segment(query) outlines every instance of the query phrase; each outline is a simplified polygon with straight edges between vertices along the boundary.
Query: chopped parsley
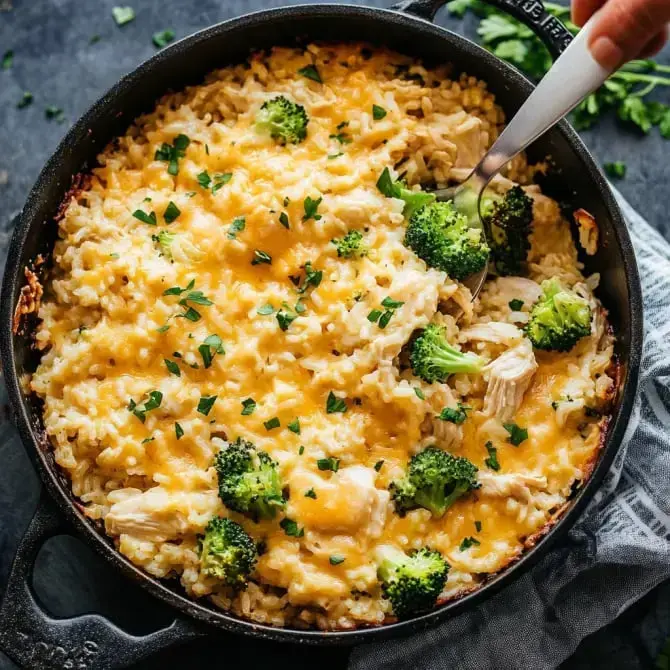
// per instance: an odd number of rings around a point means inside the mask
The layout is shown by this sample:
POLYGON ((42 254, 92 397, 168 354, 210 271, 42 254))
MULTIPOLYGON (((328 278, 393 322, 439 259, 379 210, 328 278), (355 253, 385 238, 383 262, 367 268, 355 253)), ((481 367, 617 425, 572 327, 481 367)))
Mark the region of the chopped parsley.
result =
POLYGON ((305 449, 304 446, 301 445, 299 448, 298 453, 299 455, 303 455, 305 449))
POLYGON ((232 178, 232 173, 223 173, 214 175, 213 182, 214 182, 211 191, 214 196, 221 187, 228 183, 232 178))
POLYGON ((177 363, 168 359, 164 359, 164 362, 170 374, 180 377, 181 375, 180 369, 177 363))
POLYGON ((246 221, 244 216, 239 216, 233 220, 227 233, 227 239, 236 239, 237 234, 245 230, 246 221))
POLYGON ((174 202, 170 201, 167 206, 165 211, 163 215, 166 224, 171 224, 180 216, 181 212, 174 202))
POLYGON ((380 460, 376 462, 374 466, 375 471, 379 472, 381 469, 384 463, 384 460, 380 460))
POLYGON ((512 299, 508 304, 511 310, 514 311, 520 311, 524 305, 524 301, 523 301, 519 299, 512 299))
POLYGON ((294 306, 295 311, 297 314, 301 314, 305 312, 306 311, 306 307, 302 301, 302 299, 299 299, 296 303, 295 308, 294 306))
POLYGON ((332 391, 330 391, 327 398, 326 406, 326 410, 328 414, 337 413, 345 413, 347 410, 347 406, 345 400, 337 397, 332 391))
POLYGON ((388 309, 396 309, 404 305, 404 301, 398 301, 394 300, 387 296, 381 303, 382 306, 388 309))
POLYGON ((112 14, 115 21, 118 26, 122 26, 134 20, 136 15, 134 9, 129 6, 116 6, 112 8, 112 14))
POLYGON ((254 250, 254 256, 251 262, 251 265, 269 264, 268 265, 272 264, 272 257, 264 251, 258 250, 254 250))
POLYGON ((149 443, 153 441, 155 441, 155 437, 151 436, 153 437, 146 438, 141 441, 141 444, 144 444, 149 443))
POLYGON ((24 91, 21 100, 17 104, 17 108, 22 109, 33 103, 34 97, 32 93, 28 91, 24 91))
POLYGON ((515 446, 518 446, 528 438, 528 432, 526 428, 519 427, 516 423, 506 423, 502 425, 509 434, 508 442, 515 446))
POLYGON ((308 195, 303 202, 304 210, 304 215, 302 218, 303 221, 307 221, 314 218, 315 222, 323 217, 317 213, 318 208, 322 201, 322 197, 316 198, 318 199, 313 199, 308 195))
POLYGON ((620 179, 624 178, 626 175, 626 164, 620 161, 614 161, 616 162, 605 163, 604 167, 606 174, 610 177, 620 179))
POLYGON ((150 214, 145 213, 142 209, 138 209, 133 212, 132 216, 142 222, 149 225, 157 225, 157 219, 156 214, 153 210, 150 214))
POLYGON ((241 412, 241 416, 248 416, 252 414, 255 410, 257 406, 256 401, 252 398, 247 398, 241 402, 243 408, 241 412))
POLYGON ((274 429, 280 427, 280 421, 278 417, 274 417, 264 422, 264 426, 267 431, 273 430, 274 429))
POLYGON ((294 537, 300 537, 304 536, 304 529, 298 527, 298 525, 293 519, 285 518, 280 521, 279 525, 284 531, 287 536, 294 537))
POLYGON ((314 488, 310 488, 309 490, 305 492, 304 497, 307 497, 313 499, 317 499, 317 496, 314 490, 314 488))
POLYGON ((287 428, 292 432, 298 435, 300 434, 301 430, 300 423, 298 418, 297 418, 287 424, 287 428))
POLYGON ((203 188, 208 189, 211 183, 211 177, 207 171, 203 171, 196 176, 197 181, 199 185, 203 188))
POLYGON ((49 120, 54 120, 58 122, 58 123, 62 123, 65 119, 64 113, 62 109, 54 105, 50 105, 45 108, 45 117, 49 120))
POLYGON ((169 331, 170 326, 167 324, 164 325, 156 329, 157 332, 163 334, 161 333, 167 332, 168 329, 169 331))
POLYGON ((485 445, 488 453, 488 457, 484 461, 485 465, 490 469, 496 471, 500 471, 500 465, 497 458, 497 449, 493 445, 492 441, 487 441, 485 445))
POLYGON ((216 333, 208 336, 198 348, 198 350, 203 360, 204 367, 207 369, 211 366, 213 359, 216 354, 221 354, 225 353, 221 338, 216 333))
POLYGON ((327 159, 332 160, 340 157, 344 155, 344 153, 342 152, 338 152, 336 153, 327 155, 327 159))
POLYGON ((423 392, 420 388, 416 387, 414 387, 414 391, 417 397, 421 400, 425 400, 425 396, 423 392))
POLYGON ((319 270, 315 270, 312 266, 310 261, 307 261, 304 267, 305 273, 305 277, 303 282, 296 291, 300 294, 304 294, 309 288, 317 288, 321 283, 323 276, 323 271, 319 270))
POLYGON ((277 321, 281 330, 286 332, 292 322, 298 318, 298 315, 291 312, 287 310, 279 310, 276 315, 277 321))
POLYGON ((1 62, 1 66, 3 70, 7 70, 11 68, 13 64, 14 54, 13 50, 7 50, 3 55, 1 62))
POLYGON ((185 134, 180 134, 175 137, 172 145, 164 143, 156 151, 154 155, 155 160, 168 162, 168 173, 175 177, 179 172, 179 159, 183 158, 191 140, 185 134))
POLYGON ((298 74, 303 76, 318 83, 323 83, 319 73, 317 69, 312 65, 308 65, 298 70, 298 74))
POLYGON ((152 37, 152 41, 155 47, 162 48, 174 40, 175 36, 175 32, 170 29, 166 29, 166 30, 155 32, 152 37))
POLYGON ((270 315, 274 313, 275 309, 270 303, 267 303, 257 308, 257 314, 262 315, 270 315))
POLYGON ((196 411, 206 416, 208 415, 218 396, 214 395, 212 396, 201 396, 196 411))
POLYGON ((367 317, 368 320, 373 323, 376 323, 381 316, 382 315, 382 311, 378 309, 373 309, 375 310, 371 310, 367 317))
POLYGON ((281 212, 279 216, 279 221, 282 226, 288 230, 289 228, 290 230, 290 225, 288 216, 285 212, 281 212))
POLYGON ((328 471, 337 472, 339 469, 340 459, 332 457, 322 458, 317 460, 317 466, 320 471, 328 471))
POLYGON ((184 434, 183 428, 181 426, 178 422, 175 422, 175 431, 176 439, 179 440, 184 434))
POLYGON ((348 133, 341 132, 336 134, 330 134, 329 137, 331 139, 335 139, 339 143, 343 145, 346 144, 351 144, 352 140, 348 133))
POLYGON ((388 296, 380 303, 385 309, 384 311, 377 309, 372 310, 367 317, 370 322, 377 323, 380 329, 385 329, 393 316, 396 309, 404 305, 404 301, 397 301, 388 296))
POLYGON ((334 566, 342 564, 345 560, 346 559, 342 556, 338 555, 330 555, 329 560, 330 564, 334 566))
POLYGON ((461 424, 467 419, 467 411, 471 409, 470 407, 466 406, 459 402, 456 408, 448 407, 443 408, 438 416, 439 419, 456 424, 461 424))
POLYGON ((160 407, 162 401, 163 395, 160 391, 153 390, 148 392, 148 399, 141 405, 137 404, 133 399, 130 400, 127 409, 131 412, 143 423, 146 421, 146 413, 160 407))
POLYGON ((479 540, 471 536, 463 539, 459 547, 459 549, 461 552, 466 550, 473 546, 478 546, 481 544, 479 540))
POLYGON ((387 111, 383 107, 373 104, 372 107, 372 115, 374 120, 381 120, 387 115, 387 111))
POLYGON ((474 524, 477 532, 481 532, 482 526, 482 525, 481 521, 477 520, 475 520, 474 524))

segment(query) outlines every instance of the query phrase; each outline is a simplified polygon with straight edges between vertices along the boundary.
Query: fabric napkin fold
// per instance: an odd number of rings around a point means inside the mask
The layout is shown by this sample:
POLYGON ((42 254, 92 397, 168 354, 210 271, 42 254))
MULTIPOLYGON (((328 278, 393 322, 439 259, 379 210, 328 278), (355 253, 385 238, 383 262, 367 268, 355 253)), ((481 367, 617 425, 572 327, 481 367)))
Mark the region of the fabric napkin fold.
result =
POLYGON ((642 283, 645 326, 643 355, 638 393, 626 435, 611 468, 594 499, 564 539, 530 571, 477 608, 449 620, 434 629, 410 637, 357 647, 350 658, 349 670, 550 670, 566 661, 585 637, 614 620, 621 612, 670 576, 670 245, 613 189, 626 219, 634 245, 642 283))

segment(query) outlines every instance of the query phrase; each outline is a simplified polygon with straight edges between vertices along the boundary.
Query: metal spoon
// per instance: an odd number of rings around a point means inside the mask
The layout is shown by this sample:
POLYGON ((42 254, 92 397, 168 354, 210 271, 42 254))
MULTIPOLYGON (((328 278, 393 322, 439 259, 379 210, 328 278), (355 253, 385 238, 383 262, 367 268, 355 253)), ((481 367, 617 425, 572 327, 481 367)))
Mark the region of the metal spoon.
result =
MULTIPOLYGON (((482 194, 491 180, 505 164, 561 119, 588 95, 601 86, 611 73, 596 62, 588 50, 587 41, 593 26, 596 12, 549 70, 466 180, 458 186, 434 191, 437 201, 453 200, 456 208, 469 216, 472 227, 483 229, 480 206, 482 194)), ((487 276, 488 263, 484 269, 468 278, 463 282, 471 289, 473 300, 479 293, 487 276)))

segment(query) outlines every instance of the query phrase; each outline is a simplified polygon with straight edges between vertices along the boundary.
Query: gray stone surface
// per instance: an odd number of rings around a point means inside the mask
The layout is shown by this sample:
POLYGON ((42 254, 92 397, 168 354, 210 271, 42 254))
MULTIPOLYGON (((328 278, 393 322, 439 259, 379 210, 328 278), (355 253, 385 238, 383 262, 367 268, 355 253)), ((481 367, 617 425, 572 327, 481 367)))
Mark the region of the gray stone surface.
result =
MULTIPOLYGON (((40 169, 72 121, 121 76, 156 51, 151 42, 152 32, 172 27, 179 38, 208 25, 259 8, 294 3, 256 0, 122 0, 12 0, 13 10, 0 12, 0 55, 9 48, 15 51, 14 67, 0 73, 0 255, 2 264, 13 215, 19 211, 40 169), (119 29, 112 19, 111 9, 116 4, 131 4, 137 11, 137 20, 119 29), (45 119, 45 109, 49 104, 64 109, 65 123, 45 119), (34 103, 23 110, 15 107, 25 89, 34 93, 34 103), (101 37, 95 44, 89 44, 94 34, 101 37)), ((123 581, 76 539, 61 536, 46 544, 38 559, 35 574, 35 588, 52 613, 65 616, 86 611, 100 611, 134 633, 147 632, 170 620, 170 614, 136 587, 123 581)), ((612 118, 582 136, 600 162, 623 160, 628 164, 628 176, 617 184, 623 193, 666 237, 670 237, 666 200, 670 171, 666 157, 670 148, 654 131, 648 137, 621 130, 612 118)), ((665 605, 670 587, 663 587, 633 608, 623 619, 583 644, 567 668, 646 668, 670 626, 665 605)), ((231 636, 217 635, 144 662, 137 668, 192 667, 219 657, 232 666, 244 664, 244 658, 254 658, 250 667, 261 667, 263 657, 275 668, 345 667, 346 651, 303 649, 253 642, 231 636)), ((0 593, 4 585, 16 544, 36 505, 40 485, 11 425, 0 418, 0 593)), ((463 25, 440 12, 439 22, 458 31, 463 25)), ((0 654, 0 670, 16 667, 0 654)), ((365 3, 383 6, 389 3, 376 0, 365 3)), ((668 50, 661 60, 670 62, 668 50)), ((0 7, 7 5, 9 0, 0 0, 0 7)))

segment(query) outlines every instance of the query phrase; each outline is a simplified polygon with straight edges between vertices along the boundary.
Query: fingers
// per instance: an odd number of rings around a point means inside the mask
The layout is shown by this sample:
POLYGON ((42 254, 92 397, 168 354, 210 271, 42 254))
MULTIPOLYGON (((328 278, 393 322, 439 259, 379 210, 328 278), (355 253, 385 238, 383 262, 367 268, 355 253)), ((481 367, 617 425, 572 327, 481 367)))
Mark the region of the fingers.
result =
POLYGON ((658 33, 650 40, 636 57, 639 58, 649 58, 657 54, 663 47, 668 38, 668 32, 667 28, 665 28, 658 33))
POLYGON ((604 4, 606 0, 573 0, 571 7, 571 21, 581 28, 591 16, 604 4))
POLYGON ((607 0, 596 18, 589 40, 589 46, 592 56, 606 69, 615 69, 625 62, 635 58, 647 48, 657 49, 662 43, 665 33, 659 31, 659 27, 663 28, 670 20, 670 3, 666 0, 607 0))

